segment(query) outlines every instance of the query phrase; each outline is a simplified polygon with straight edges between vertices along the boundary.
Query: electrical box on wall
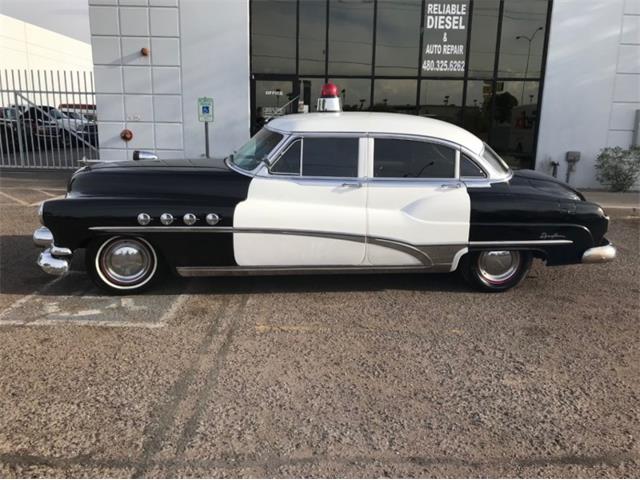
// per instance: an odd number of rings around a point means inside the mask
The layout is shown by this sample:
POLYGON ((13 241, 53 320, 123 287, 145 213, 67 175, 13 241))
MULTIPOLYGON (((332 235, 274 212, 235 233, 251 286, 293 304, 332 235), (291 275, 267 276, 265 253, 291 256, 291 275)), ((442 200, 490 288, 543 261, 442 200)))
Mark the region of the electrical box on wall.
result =
POLYGON ((636 147, 640 147, 640 109, 639 109, 635 111, 635 116, 633 132, 632 146, 636 147))

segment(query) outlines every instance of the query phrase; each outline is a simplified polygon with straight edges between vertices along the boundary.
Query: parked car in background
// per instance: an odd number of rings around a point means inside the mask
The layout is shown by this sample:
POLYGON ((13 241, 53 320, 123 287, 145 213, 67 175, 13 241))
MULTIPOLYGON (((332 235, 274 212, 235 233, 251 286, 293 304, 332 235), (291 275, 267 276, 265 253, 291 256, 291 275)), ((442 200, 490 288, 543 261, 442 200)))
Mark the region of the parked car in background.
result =
POLYGON ((79 114, 89 121, 97 121, 96 108, 96 104, 74 103, 63 103, 58 105, 59 110, 66 113, 70 112, 74 112, 74 114, 79 114))
POLYGON ((12 152, 18 149, 17 116, 16 109, 12 107, 0 107, 0 152, 12 152))
POLYGON ((85 142, 91 145, 97 144, 97 127, 95 123, 83 118, 72 118, 58 109, 51 106, 41 105, 28 107, 18 118, 21 124, 25 141, 29 148, 77 146, 85 142))

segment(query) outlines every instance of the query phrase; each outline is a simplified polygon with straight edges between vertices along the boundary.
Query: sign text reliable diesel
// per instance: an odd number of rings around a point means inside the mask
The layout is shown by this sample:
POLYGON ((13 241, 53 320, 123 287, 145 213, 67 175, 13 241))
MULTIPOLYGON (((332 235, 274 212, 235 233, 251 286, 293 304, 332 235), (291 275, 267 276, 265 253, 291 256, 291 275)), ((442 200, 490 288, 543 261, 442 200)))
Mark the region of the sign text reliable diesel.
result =
POLYGON ((467 14, 467 4, 439 4, 427 4, 426 29, 445 30, 465 30, 466 28, 464 20, 467 14))

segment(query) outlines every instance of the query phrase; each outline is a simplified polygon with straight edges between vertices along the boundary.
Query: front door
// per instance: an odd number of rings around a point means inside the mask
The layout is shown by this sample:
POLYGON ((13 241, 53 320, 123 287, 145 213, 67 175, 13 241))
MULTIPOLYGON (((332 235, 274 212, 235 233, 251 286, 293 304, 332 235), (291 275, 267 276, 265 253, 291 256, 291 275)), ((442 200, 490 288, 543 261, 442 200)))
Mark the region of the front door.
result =
POLYGON ((297 111, 297 99, 299 95, 299 84, 294 77, 272 78, 274 77, 260 77, 252 79, 252 105, 253 105, 251 118, 252 124, 251 134, 253 135, 269 121, 273 118, 297 111))
POLYGON ((364 262, 366 247, 366 187, 363 181, 366 159, 367 140, 354 137, 327 138, 323 137, 305 137, 293 140, 271 165, 252 180, 246 200, 237 205, 234 215, 234 252, 236 263, 241 266, 358 266, 364 262))
POLYGON ((368 189, 368 236, 367 263, 376 266, 425 266, 441 271, 453 270, 461 256, 467 251, 470 216, 470 200, 464 184, 457 177, 456 167, 458 151, 450 146, 419 140, 403 138, 370 138, 371 154, 368 189))

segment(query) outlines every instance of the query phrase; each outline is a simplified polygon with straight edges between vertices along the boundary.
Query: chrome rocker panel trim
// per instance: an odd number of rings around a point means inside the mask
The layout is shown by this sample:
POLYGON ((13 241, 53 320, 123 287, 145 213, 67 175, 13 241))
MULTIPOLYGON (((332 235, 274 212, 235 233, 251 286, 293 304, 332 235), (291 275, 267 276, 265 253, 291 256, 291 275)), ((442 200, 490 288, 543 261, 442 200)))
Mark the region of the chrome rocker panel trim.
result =
POLYGON ((260 276, 322 274, 332 275, 345 274, 399 273, 445 273, 450 271, 450 267, 437 265, 433 267, 421 266, 387 266, 383 267, 367 266, 319 266, 315 267, 311 266, 302 266, 246 267, 242 266, 222 267, 177 267, 176 270, 179 275, 185 277, 233 276, 260 276))
POLYGON ((617 251, 615 247, 609 242, 608 244, 596 247, 591 248, 585 251, 582 257, 582 263, 592 264, 597 263, 606 263, 611 261, 615 259, 617 255, 617 251))

